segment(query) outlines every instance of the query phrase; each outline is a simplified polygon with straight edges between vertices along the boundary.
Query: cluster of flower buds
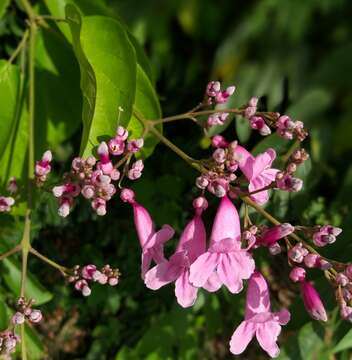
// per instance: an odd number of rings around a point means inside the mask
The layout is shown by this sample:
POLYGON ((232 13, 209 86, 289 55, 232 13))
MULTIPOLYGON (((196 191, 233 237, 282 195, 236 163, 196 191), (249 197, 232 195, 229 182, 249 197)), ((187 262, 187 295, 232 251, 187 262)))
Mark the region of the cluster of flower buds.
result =
POLYGON ((18 325, 22 324, 27 320, 31 322, 32 323, 39 323, 42 319, 42 314, 40 310, 36 309, 32 309, 32 305, 33 305, 35 301, 31 299, 27 301, 24 297, 20 297, 18 300, 16 305, 17 311, 13 316, 12 318, 12 322, 14 325, 18 325))
POLYGON ((304 128, 304 123, 301 121, 293 121, 290 117, 286 115, 281 115, 283 116, 279 116, 275 123, 275 125, 277 129, 277 133, 279 136, 284 138, 288 140, 293 140, 291 139, 296 138, 300 141, 302 141, 308 136, 307 132, 304 128))
POLYGON ((281 171, 276 174, 276 187, 282 190, 290 192, 297 192, 301 190, 303 186, 303 181, 300 179, 293 176, 298 166, 302 164, 305 161, 309 159, 309 154, 305 151, 306 150, 302 148, 294 151, 290 158, 287 166, 285 170, 281 171))
POLYGON ((312 238, 315 245, 319 247, 323 247, 336 241, 336 236, 338 236, 342 231, 342 229, 331 225, 325 225, 321 226, 318 226, 314 228, 314 232, 312 238))
POLYGON ((16 177, 11 177, 8 183, 7 187, 7 191, 11 194, 13 195, 13 194, 17 193, 18 189, 17 181, 16 177))
POLYGON ((265 123, 265 118, 256 114, 257 110, 258 98, 256 97, 252 97, 249 101, 245 109, 244 110, 244 117, 248 119, 249 120, 249 124, 252 129, 258 130, 261 135, 264 136, 271 134, 271 130, 269 126, 265 123))
POLYGON ((207 84, 206 90, 207 102, 209 105, 212 104, 222 104, 226 103, 228 99, 235 91, 235 86, 231 86, 226 88, 226 90, 221 90, 221 85, 219 81, 212 81, 207 84))
MULTIPOLYGON (((0 213, 5 212, 10 212, 12 207, 15 203, 15 199, 11 196, 0 196, 0 213)), ((11 177, 8 184, 6 188, 10 195, 14 195, 18 190, 17 182, 15 177, 11 177)))
POLYGON ((107 284, 111 286, 115 286, 119 283, 120 273, 118 269, 113 269, 108 265, 103 266, 99 271, 96 266, 92 264, 90 264, 83 267, 77 265, 72 269, 73 274, 68 278, 69 283, 74 283, 75 289, 81 292, 83 296, 89 296, 91 293, 91 289, 89 286, 89 282, 97 282, 102 285, 107 284))
MULTIPOLYGON (((142 160, 138 160, 131 164, 130 168, 125 164, 130 164, 130 158, 143 147, 143 139, 127 140, 128 132, 125 128, 118 126, 115 136, 108 143, 104 142, 100 143, 97 152, 99 156, 99 161, 93 155, 85 159, 78 157, 73 159, 70 172, 65 174, 61 185, 53 187, 52 191, 54 196, 58 198, 59 204, 58 212, 60 216, 65 217, 69 214, 74 204, 74 198, 78 197, 80 194, 85 198, 90 200, 92 208, 96 211, 97 215, 102 216, 106 214, 106 204, 115 194, 117 190, 113 182, 119 180, 125 175, 131 180, 135 180, 141 177, 144 166, 142 160), (114 164, 112 157, 117 157, 122 156, 124 157, 114 164), (124 165, 122 177, 117 167, 124 165)), ((38 162, 36 168, 44 169, 44 166, 50 166, 48 162, 43 163, 43 159, 48 157, 46 152, 40 162, 38 162)))
POLYGON ((37 186, 41 186, 46 180, 49 173, 50 173, 51 169, 52 154, 50 150, 47 150, 43 155, 41 160, 37 161, 35 167, 35 177, 37 185, 37 186))
POLYGON ((350 264, 345 267, 344 271, 336 274, 335 279, 337 287, 336 293, 336 297, 338 301, 340 308, 340 313, 342 318, 351 322, 352 322, 352 265, 350 264))
POLYGON ((13 353, 14 353, 16 349, 17 343, 21 342, 20 341, 20 337, 15 334, 14 331, 8 330, 6 330, 0 333, 0 355, 5 355, 7 360, 12 352, 13 353))
POLYGON ((218 147, 214 150, 210 164, 211 169, 207 173, 203 174, 196 179, 196 186, 202 190, 206 189, 217 197, 224 197, 229 190, 230 183, 238 177, 234 173, 238 168, 240 157, 235 151, 238 143, 235 141, 229 144, 223 141, 222 145, 226 145, 226 147, 218 147))
POLYGON ((213 126, 220 125, 224 125, 225 122, 229 115, 229 113, 224 112, 222 113, 215 113, 209 116, 207 121, 207 125, 209 128, 213 126))

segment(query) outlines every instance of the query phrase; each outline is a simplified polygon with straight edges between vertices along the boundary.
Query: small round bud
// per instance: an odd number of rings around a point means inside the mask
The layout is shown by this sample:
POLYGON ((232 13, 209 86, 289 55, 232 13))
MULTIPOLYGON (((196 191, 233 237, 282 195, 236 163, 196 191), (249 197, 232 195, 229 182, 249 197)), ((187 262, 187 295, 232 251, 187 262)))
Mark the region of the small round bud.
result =
POLYGON ((294 267, 291 271, 289 275, 290 279, 294 282, 300 282, 304 280, 306 275, 306 272, 304 268, 300 267, 294 267))

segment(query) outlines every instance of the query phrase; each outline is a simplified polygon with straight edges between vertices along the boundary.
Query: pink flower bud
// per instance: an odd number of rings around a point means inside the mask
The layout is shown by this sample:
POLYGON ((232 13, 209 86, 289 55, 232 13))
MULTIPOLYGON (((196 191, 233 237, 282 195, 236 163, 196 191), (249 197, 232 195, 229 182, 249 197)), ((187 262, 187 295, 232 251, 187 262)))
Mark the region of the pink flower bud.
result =
POLYGON ((310 253, 304 257, 304 265, 305 263, 306 267, 311 268, 317 267, 319 265, 319 261, 320 257, 318 254, 310 253))
POLYGON ((90 295, 91 293, 91 288, 90 290, 89 286, 84 286, 82 289, 82 295, 86 297, 90 295))
POLYGON ((43 318, 42 314, 40 310, 32 310, 29 316, 29 320, 33 323, 39 323, 42 319, 43 318))
POLYGON ((82 277, 87 280, 92 280, 93 278, 93 276, 96 271, 96 266, 92 264, 91 264, 84 266, 82 269, 82 277))
POLYGON ((215 150, 212 156, 213 156, 213 159, 219 164, 221 164, 225 162, 226 158, 226 154, 224 149, 220 148, 219 148, 215 150))
POLYGON ((105 200, 100 198, 97 198, 93 200, 91 204, 93 209, 96 211, 97 215, 102 216, 104 216, 106 213, 106 202, 105 200))
POLYGON ((308 253, 308 250, 303 247, 302 243, 298 243, 288 251, 288 256, 290 259, 291 260, 298 263, 302 263, 302 262, 304 258, 308 253))
POLYGON ((290 279, 294 282, 300 282, 304 280, 306 275, 306 272, 304 268, 300 267, 294 267, 291 271, 289 275, 290 279))
POLYGON ((215 97, 217 95, 221 88, 220 82, 218 81, 212 81, 208 83, 206 89, 206 95, 210 97, 215 97))
POLYGON ((125 149, 125 142, 119 138, 114 138, 110 140, 108 144, 109 151, 112 155, 117 156, 123 154, 125 149))
POLYGON ((19 325, 24 323, 25 322, 25 318, 24 314, 20 312, 16 312, 13 316, 12 319, 12 323, 15 325, 19 325))
POLYGON ((0 213, 3 212, 8 212, 12 209, 10 208, 15 204, 15 200, 11 197, 8 197, 0 196, 0 213))
POLYGON ((213 147, 218 148, 226 148, 228 145, 228 143, 223 136, 219 135, 215 135, 211 140, 212 144, 213 147))
POLYGON ((306 281, 301 281, 301 291, 305 307, 308 313, 311 315, 313 319, 318 320, 327 321, 327 316, 326 311, 322 302, 320 298, 319 294, 311 283, 306 281))
POLYGON ((322 258, 319 258, 318 262, 318 266, 321 270, 325 271, 326 270, 330 270, 328 269, 332 268, 332 264, 326 260, 322 258))
POLYGON ((273 243, 275 244, 271 245, 268 247, 270 254, 274 256, 280 254, 282 250, 280 245, 278 244, 280 243, 273 243))
POLYGON ((263 231, 263 232, 260 238, 259 237, 259 242, 261 245, 270 246, 277 242, 280 239, 294 232, 294 228, 291 224, 287 223, 282 223, 284 224, 277 225, 267 229, 263 231))
POLYGON ((108 279, 108 284, 111 286, 116 286, 118 284, 119 280, 119 279, 115 277, 112 277, 108 279))
POLYGON ((110 176, 113 181, 117 181, 120 177, 120 173, 119 170, 118 170, 114 168, 111 172, 110 175, 110 176))
POLYGON ((340 310, 340 316, 345 320, 352 321, 352 307, 345 305, 347 304, 342 304, 340 310))
POLYGON ((43 155, 41 160, 36 162, 35 169, 35 175, 38 177, 44 176, 48 174, 51 170, 50 162, 52 161, 52 154, 50 150, 47 150, 43 155))
POLYGON ((126 188, 125 188, 121 190, 120 197, 123 202, 133 203, 135 198, 135 194, 134 194, 133 190, 126 188))
POLYGON ((11 194, 15 194, 18 190, 17 181, 15 177, 11 177, 7 186, 7 191, 11 194))
POLYGON ((351 280, 352 280, 352 266, 351 264, 347 266, 345 270, 345 273, 347 277, 351 280))
POLYGON ((343 286, 343 287, 347 285, 349 282, 349 280, 347 276, 342 273, 338 273, 335 278, 337 284, 343 286))
POLYGON ((143 147, 144 143, 144 142, 143 138, 139 138, 141 139, 132 140, 127 143, 127 150, 132 153, 136 153, 137 152, 143 147))
POLYGON ((95 194, 95 188, 91 185, 85 185, 82 189, 81 193, 82 193, 83 196, 87 199, 91 199, 95 194))
POLYGON ((69 215, 71 208, 73 204, 73 199, 68 197, 62 197, 59 202, 60 206, 59 205, 58 212, 59 216, 63 217, 67 217, 69 215))
POLYGON ((197 197, 197 198, 193 200, 193 205, 194 209, 203 211, 203 210, 207 209, 208 205, 206 198, 201 196, 202 197, 197 197))
POLYGON ((89 156, 86 160, 86 164, 90 166, 91 167, 93 167, 96 163, 96 158, 93 156, 89 156))
POLYGON ((209 184, 209 183, 208 179, 204 176, 199 176, 196 180, 196 186, 200 189, 205 189, 209 184))

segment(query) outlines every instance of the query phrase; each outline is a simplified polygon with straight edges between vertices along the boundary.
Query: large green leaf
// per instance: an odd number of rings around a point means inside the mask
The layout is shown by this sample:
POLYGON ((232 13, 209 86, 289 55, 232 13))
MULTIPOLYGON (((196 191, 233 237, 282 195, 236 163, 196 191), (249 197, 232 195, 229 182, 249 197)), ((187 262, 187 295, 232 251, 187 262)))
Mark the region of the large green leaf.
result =
POLYGON ((3 16, 6 10, 6 9, 10 3, 10 0, 0 0, 0 19, 3 16))
POLYGON ((82 103, 80 87, 79 67, 70 44, 66 40, 61 33, 48 30, 43 30, 38 34, 36 52, 36 117, 35 122, 36 126, 35 130, 36 136, 36 156, 39 157, 48 146, 52 147, 62 142, 72 135, 81 124, 81 111, 82 103))
POLYGON ((351 330, 347 332, 347 333, 339 342, 334 348, 333 351, 335 353, 340 352, 347 349, 351 349, 352 347, 352 330, 351 330))
MULTIPOLYGON (((11 291, 17 296, 19 296, 21 283, 21 266, 17 261, 9 259, 4 259, 3 262, 4 270, 2 276, 5 282, 11 291)), ((25 294, 26 298, 30 298, 35 300, 37 305, 45 303, 52 299, 52 294, 48 291, 28 272, 26 283, 26 290, 25 294)))
POLYGON ((4 60, 0 60, 0 92, 1 96, 0 103, 0 159, 9 140, 12 128, 15 122, 16 105, 19 97, 20 74, 18 66, 9 64, 4 60))
MULTIPOLYGON (((135 101, 134 105, 135 109, 147 119, 157 119, 161 117, 161 112, 159 102, 154 89, 150 82, 148 78, 140 66, 138 64, 137 71, 137 83, 135 101)), ((141 157, 145 158, 149 156, 153 151, 159 140, 153 136, 149 134, 145 138, 145 143, 143 148, 140 153, 141 157)), ((143 127, 139 120, 133 116, 129 124, 128 129, 132 137, 135 138, 142 136, 144 128, 143 127)), ((162 125, 157 126, 159 131, 162 131, 162 125)))
POLYGON ((124 108, 119 119, 120 125, 127 126, 131 116, 135 93, 136 83, 136 59, 134 50, 122 26, 114 19, 102 16, 82 17, 76 7, 72 5, 66 5, 66 17, 71 29, 75 54, 80 65, 81 75, 81 87, 83 94, 83 133, 81 147, 81 155, 86 156, 91 154, 94 147, 102 140, 103 136, 113 136, 116 130, 118 107, 124 108))

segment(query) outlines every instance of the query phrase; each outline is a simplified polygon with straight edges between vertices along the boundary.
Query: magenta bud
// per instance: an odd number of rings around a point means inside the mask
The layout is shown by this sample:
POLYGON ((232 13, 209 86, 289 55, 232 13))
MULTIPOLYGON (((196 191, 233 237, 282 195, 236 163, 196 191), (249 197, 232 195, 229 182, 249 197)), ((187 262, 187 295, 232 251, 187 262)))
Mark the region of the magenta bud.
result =
POLYGON ((200 176, 198 177, 197 177, 196 181, 196 185, 198 188, 203 190, 204 189, 209 185, 209 183, 208 179, 204 176, 200 176))
POLYGON ((332 264, 326 260, 322 258, 319 258, 318 262, 318 266, 321 270, 325 271, 326 270, 330 270, 328 269, 332 268, 332 264))
POLYGON ((228 145, 228 143, 223 136, 219 135, 215 135, 211 140, 212 144, 213 147, 218 148, 226 148, 228 145))
POLYGON ((349 280, 347 276, 342 273, 338 273, 335 278, 337 284, 343 287, 347 285, 349 282, 349 280))
POLYGON ((304 264, 309 268, 313 268, 318 266, 319 265, 319 261, 320 257, 318 254, 308 253, 304 258, 304 264))
POLYGON ((205 197, 197 197, 197 198, 193 200, 193 207, 196 209, 200 209, 204 210, 207 209, 208 205, 208 203, 205 197))
POLYGON ((298 263, 302 263, 302 262, 304 258, 308 253, 308 250, 303 247, 302 243, 298 243, 288 251, 288 256, 290 259, 291 260, 298 263))
POLYGON ((93 276, 96 271, 96 266, 92 264, 91 264, 84 266, 82 269, 82 277, 87 280, 92 280, 93 278, 93 276))
POLYGON ((120 197, 123 202, 127 202, 132 204, 134 202, 135 198, 135 196, 134 191, 128 188, 124 188, 121 190, 120 197))
POLYGON ((294 282, 300 282, 304 280, 305 280, 306 272, 304 268, 300 267, 294 267, 291 271, 289 275, 290 279, 294 282))
POLYGON ((280 245, 278 243, 274 243, 274 244, 269 246, 268 249, 271 255, 275 256, 276 255, 280 254, 282 250, 280 245))
POLYGON ((311 283, 306 281, 301 281, 301 290, 304 303, 305 307, 307 311, 311 316, 315 320, 327 321, 327 314, 318 292, 311 283))

